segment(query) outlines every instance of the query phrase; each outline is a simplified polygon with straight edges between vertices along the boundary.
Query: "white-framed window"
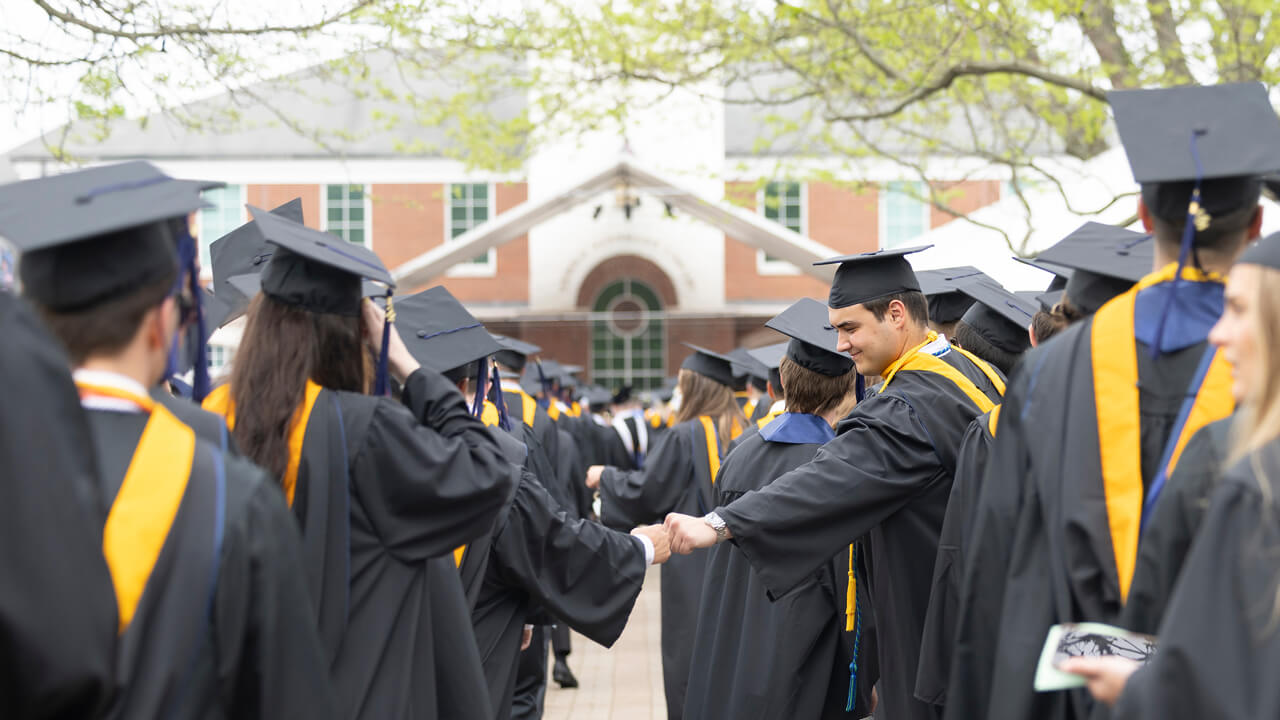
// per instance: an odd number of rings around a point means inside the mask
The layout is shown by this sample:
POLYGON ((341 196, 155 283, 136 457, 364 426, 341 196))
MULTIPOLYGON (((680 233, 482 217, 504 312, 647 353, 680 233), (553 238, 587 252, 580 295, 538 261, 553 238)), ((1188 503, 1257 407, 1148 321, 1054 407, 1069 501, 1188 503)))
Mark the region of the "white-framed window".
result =
POLYGON ((335 234, 348 241, 372 248, 371 210, 369 197, 364 184, 330 184, 322 186, 322 230, 335 234))
POLYGON ((205 191, 201 194, 201 198, 212 205, 199 211, 197 232, 202 276, 209 277, 212 272, 210 249, 212 243, 246 222, 245 199, 246 186, 237 184, 229 184, 225 186, 205 191))
MULTIPOLYGON (((464 233, 492 218, 495 214, 495 187, 493 183, 451 183, 445 186, 445 236, 449 243, 464 233)), ((487 252, 453 266, 446 274, 454 276, 493 276, 496 272, 496 249, 491 248, 487 252)))
POLYGON ((615 391, 621 385, 630 385, 639 390, 659 388, 666 376, 665 362, 666 348, 665 323, 660 312, 663 308, 660 296, 647 284, 633 278, 624 278, 611 283, 601 290, 593 304, 591 362, 593 382, 615 391))
POLYGON ((886 184, 879 193, 879 224, 880 248, 887 249, 903 246, 928 231, 930 227, 930 205, 922 199, 927 197, 928 191, 923 182, 913 181, 894 181, 886 184))
MULTIPOLYGON (((781 181, 767 183, 757 194, 757 206, 761 214, 767 219, 772 220, 797 233, 807 236, 807 214, 808 198, 807 185, 803 183, 781 181)), ((800 273, 799 269, 792 264, 769 255, 763 250, 757 250, 757 273, 763 275, 794 275, 800 273)))

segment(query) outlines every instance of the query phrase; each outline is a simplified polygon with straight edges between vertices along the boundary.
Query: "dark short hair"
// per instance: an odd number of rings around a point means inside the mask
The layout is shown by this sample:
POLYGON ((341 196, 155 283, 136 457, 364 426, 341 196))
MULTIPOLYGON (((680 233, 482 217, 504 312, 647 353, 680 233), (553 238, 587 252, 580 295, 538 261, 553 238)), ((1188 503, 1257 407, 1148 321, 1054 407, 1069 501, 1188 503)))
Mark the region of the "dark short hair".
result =
POLYGON ((964 320, 959 320, 954 327, 952 340, 959 346, 996 367, 1007 377, 1020 358, 1020 353, 1015 354, 996 347, 984 338, 964 320))
POLYGON ((902 303, 911 319, 919 324, 926 326, 929 319, 927 298, 921 291, 904 291, 884 296, 862 304, 879 322, 883 321, 891 303, 896 300, 902 303))
POLYGON ((833 377, 818 373, 801 366, 785 355, 780 362, 780 372, 785 392, 788 412, 822 415, 840 407, 854 391, 857 373, 853 368, 842 375, 833 377))
POLYGON ((124 294, 80 310, 59 312, 37 304, 38 309, 52 332, 63 344, 73 364, 81 366, 90 356, 117 353, 135 337, 146 313, 162 304, 171 293, 178 273, 176 267, 170 275, 135 288, 124 294))
POLYGON ((1038 344, 1043 343, 1061 332, 1074 323, 1088 316, 1076 307, 1064 296, 1050 311, 1039 311, 1032 317, 1031 326, 1038 344))
MULTIPOLYGON (((1215 251, 1234 251, 1247 240, 1247 230, 1260 208, 1256 203, 1244 208, 1235 210, 1220 218, 1215 218, 1207 230, 1196 232, 1193 248, 1215 251)), ((1153 235, 1157 242, 1169 249, 1180 248, 1186 218, 1170 219, 1157 216, 1152 212, 1153 235)))

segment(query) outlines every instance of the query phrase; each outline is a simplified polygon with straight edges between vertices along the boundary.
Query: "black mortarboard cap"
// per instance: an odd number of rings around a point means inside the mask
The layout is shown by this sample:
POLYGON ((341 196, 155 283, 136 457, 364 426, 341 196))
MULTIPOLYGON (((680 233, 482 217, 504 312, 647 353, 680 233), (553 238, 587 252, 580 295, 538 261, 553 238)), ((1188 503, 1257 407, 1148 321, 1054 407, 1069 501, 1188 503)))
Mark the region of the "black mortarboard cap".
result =
POLYGON ((1272 269, 1280 270, 1280 231, 1264 237, 1249 245, 1236 260, 1236 264, 1255 265, 1272 269))
MULTIPOLYGON (((254 293, 242 296, 237 287, 229 282, 232 277, 249 274, 259 275, 273 254, 275 248, 267 242, 256 222, 251 220, 212 242, 210 248, 214 291, 226 300, 236 315, 241 314, 254 293)), ((271 210, 272 214, 288 219, 299 224, 304 224, 301 198, 296 198, 271 210)))
POLYGON ((633 390, 630 385, 622 385, 614 392, 610 400, 611 405, 618 405, 627 403, 631 401, 633 390))
POLYGON ((442 286, 436 286, 413 295, 395 300, 396 324, 407 349, 423 366, 442 373, 460 368, 490 356, 499 350, 500 346, 471 313, 442 286))
POLYGON ((1030 345, 1028 327, 1038 307, 1035 303, 1020 297, 989 280, 981 280, 964 285, 963 291, 975 299, 975 304, 962 316, 961 321, 994 347, 1009 353, 1018 354, 1027 350, 1030 345))
POLYGON ((529 357, 541 353, 541 348, 536 345, 503 335, 495 334, 493 336, 502 348, 495 354, 495 358, 499 364, 510 368, 518 373, 523 371, 529 357))
POLYGON ((1280 171, 1280 122, 1261 83, 1249 82, 1217 85, 1117 91, 1108 93, 1119 133, 1136 181, 1142 185, 1144 202, 1156 216, 1171 222, 1185 221, 1195 180, 1202 179, 1200 205, 1213 218, 1255 205, 1261 191, 1261 176, 1280 171))
POLYGON ((149 163, 140 161, 93 168, 0 186, 0 231, 22 254, 19 270, 26 296, 55 311, 77 311, 127 293, 140 286, 175 277, 178 270, 177 241, 185 233, 186 215, 207 205, 199 193, 221 184, 172 179, 149 163))
POLYGON ((826 376, 837 377, 847 373, 855 367, 852 359, 835 349, 838 341, 836 331, 828 325, 827 309, 821 302, 808 298, 802 298, 780 313, 766 322, 766 326, 792 338, 786 349, 787 357, 806 369, 826 376))
POLYGON ((1152 271, 1155 248, 1151 236, 1105 224, 1088 222, 1039 255, 1035 262, 1056 273, 1061 268, 1072 271, 1065 287, 1065 294, 1070 303, 1083 313, 1091 314, 1112 298, 1129 289, 1133 284, 1152 271))
POLYGON ((888 249, 859 254, 840 256, 813 263, 816 265, 840 264, 831 285, 828 305, 833 308, 841 308, 856 305, 904 291, 920 291, 920 285, 913 270, 904 256, 927 249, 933 245, 926 245, 908 248, 888 249))
POLYGON ((734 376, 732 368, 732 360, 727 356, 686 342, 684 345, 694 351, 684 360, 681 367, 701 375, 730 388, 734 387, 734 376))
POLYGON ((608 406, 612 398, 612 393, 608 390, 599 386, 590 386, 584 391, 583 398, 593 410, 608 406))
POLYGON ((250 205, 250 212, 267 242, 276 247, 262 272, 261 286, 263 292, 281 302, 317 313, 358 316, 363 295, 362 279, 367 278, 393 289, 395 283, 382 261, 370 250, 329 233, 318 231, 250 205))
POLYGON ((768 381, 768 369, 756 360, 745 347, 739 347, 728 353, 733 365, 733 372, 736 377, 747 376, 768 381))
POLYGON ((750 350, 749 352, 756 361, 760 363, 770 370, 776 370, 780 365, 782 357, 785 356, 789 341, 782 342, 750 350))
POLYGON ((959 290, 960 285, 975 279, 989 277, 973 266, 961 266, 957 267, 920 271, 915 272, 921 291, 928 299, 929 319, 935 323, 946 324, 957 321, 972 304, 974 299, 959 290))

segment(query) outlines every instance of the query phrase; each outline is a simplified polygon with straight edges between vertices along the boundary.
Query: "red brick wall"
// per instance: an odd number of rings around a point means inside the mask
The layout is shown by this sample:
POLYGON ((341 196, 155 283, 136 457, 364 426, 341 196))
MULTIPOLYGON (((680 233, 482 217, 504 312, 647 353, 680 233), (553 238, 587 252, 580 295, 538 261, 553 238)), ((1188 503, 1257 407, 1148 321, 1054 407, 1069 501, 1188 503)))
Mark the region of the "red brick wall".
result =
POLYGON ((320 198, 321 186, 314 184, 273 184, 269 185, 251 184, 246 187, 246 203, 265 210, 270 210, 295 198, 301 197, 304 221, 307 226, 318 229, 320 225, 320 198))
MULTIPOLYGON (((852 253, 874 250, 878 245, 878 200, 875 188, 856 190, 825 183, 807 183, 808 202, 807 207, 809 236, 841 253, 852 253)), ((795 299, 804 296, 824 298, 828 290, 826 283, 803 275, 762 275, 758 272, 757 249, 726 235, 725 244, 725 273, 726 299, 730 301, 795 299)), ((755 184, 750 183, 727 183, 726 199, 741 206, 756 210, 755 184)))
MULTIPOLYGON (((386 184, 372 186, 374 247, 385 262, 392 268, 445 242, 445 186, 438 184, 386 184)), ((462 302, 529 302, 529 264, 527 236, 522 236, 497 249, 496 274, 492 277, 460 277, 438 276, 421 287, 442 284, 462 302)), ((495 187, 495 211, 500 214, 525 201, 527 197, 527 183, 497 183, 495 187)), ((401 293, 413 293, 421 288, 400 288, 401 293)))
MULTIPOLYGON (((940 192, 942 201, 960 213, 967 214, 999 200, 1001 192, 1001 183, 997 181, 962 181, 953 183, 934 183, 935 189, 940 192)), ((931 229, 952 221, 956 217, 936 207, 932 207, 930 217, 931 229)))

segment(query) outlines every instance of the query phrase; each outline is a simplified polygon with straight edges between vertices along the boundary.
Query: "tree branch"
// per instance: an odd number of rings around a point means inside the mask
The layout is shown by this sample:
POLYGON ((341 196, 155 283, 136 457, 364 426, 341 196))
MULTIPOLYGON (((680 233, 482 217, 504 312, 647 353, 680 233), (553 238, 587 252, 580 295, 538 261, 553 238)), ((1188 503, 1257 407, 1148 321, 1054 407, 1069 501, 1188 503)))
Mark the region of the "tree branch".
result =
POLYGON ((87 30, 95 34, 129 40, 155 39, 178 36, 249 36, 282 33, 292 33, 297 34, 317 31, 351 16, 372 4, 373 0, 360 0, 349 8, 312 24, 295 26, 265 26, 256 28, 208 27, 198 25, 168 26, 157 26, 155 30, 129 31, 102 26, 53 7, 45 0, 33 0, 33 2, 55 20, 87 30))
POLYGON ((830 121, 849 122, 880 120, 895 116, 912 105, 948 88, 958 79, 964 77, 997 74, 1011 74, 1034 78, 1061 87, 1073 90, 1100 101, 1105 101, 1106 95, 1104 91, 1087 82, 1014 61, 989 63, 972 62, 959 64, 950 68, 934 81, 919 88, 886 110, 868 113, 845 115, 829 115, 826 119, 830 121))

